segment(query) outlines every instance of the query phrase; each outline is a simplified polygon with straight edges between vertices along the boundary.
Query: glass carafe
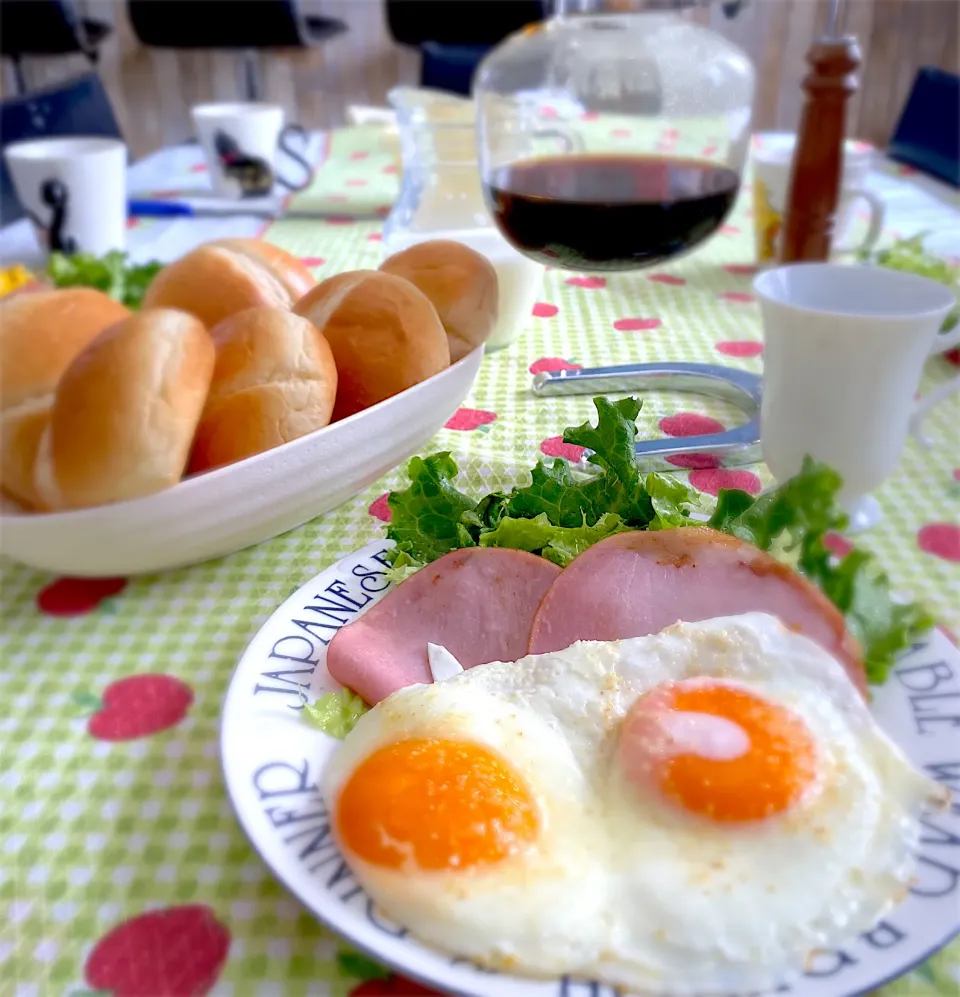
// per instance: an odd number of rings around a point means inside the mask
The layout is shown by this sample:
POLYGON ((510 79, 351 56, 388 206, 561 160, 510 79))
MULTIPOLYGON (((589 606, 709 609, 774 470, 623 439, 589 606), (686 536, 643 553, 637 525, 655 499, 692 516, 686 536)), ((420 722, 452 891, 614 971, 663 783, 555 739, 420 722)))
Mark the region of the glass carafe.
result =
POLYGON ((475 136, 475 114, 473 102, 450 94, 424 88, 398 87, 389 92, 388 99, 396 114, 400 138, 402 169, 400 194, 384 225, 383 240, 385 249, 394 252, 420 241, 456 231, 493 227, 484 203, 475 136))
POLYGON ((543 263, 575 270, 616 271, 655 265, 697 246, 720 228, 738 193, 749 142, 755 71, 746 55, 715 32, 650 0, 565 0, 557 17, 511 36, 482 62, 475 84, 479 155, 485 202, 498 228, 517 250, 543 263))

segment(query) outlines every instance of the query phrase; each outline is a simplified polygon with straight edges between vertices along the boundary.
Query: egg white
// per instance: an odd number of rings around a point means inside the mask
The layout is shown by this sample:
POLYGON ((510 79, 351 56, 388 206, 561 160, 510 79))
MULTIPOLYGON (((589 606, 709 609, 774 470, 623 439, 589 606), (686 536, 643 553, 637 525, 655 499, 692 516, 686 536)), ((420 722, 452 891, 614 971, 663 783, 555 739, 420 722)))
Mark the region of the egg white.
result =
POLYGON ((869 927, 903 896, 914 869, 912 853, 919 836, 918 813, 926 802, 944 802, 944 789, 916 771, 877 725, 841 665, 819 646, 762 613, 672 626, 658 635, 616 642, 582 642, 559 652, 473 668, 433 685, 412 686, 392 695, 362 718, 324 772, 323 791, 333 810, 341 786, 360 762, 379 747, 413 736, 473 741, 501 754, 533 791, 543 824, 536 845, 497 864, 459 872, 432 873, 384 870, 344 852, 361 882, 383 910, 427 942, 485 965, 533 975, 580 974, 634 989, 686 994, 764 989, 801 970, 813 949, 839 945, 869 927), (673 808, 628 784, 614 755, 621 723, 639 696, 662 683, 704 676, 733 683, 795 711, 807 724, 817 744, 823 782, 800 806, 778 817, 749 824, 717 824, 673 808))

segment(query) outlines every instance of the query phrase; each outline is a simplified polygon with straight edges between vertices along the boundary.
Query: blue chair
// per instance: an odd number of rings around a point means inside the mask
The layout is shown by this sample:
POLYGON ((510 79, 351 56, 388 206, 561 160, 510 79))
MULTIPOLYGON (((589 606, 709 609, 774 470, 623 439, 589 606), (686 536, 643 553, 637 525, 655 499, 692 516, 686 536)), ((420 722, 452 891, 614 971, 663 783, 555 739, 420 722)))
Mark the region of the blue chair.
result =
POLYGON ((955 187, 960 187, 960 77, 932 67, 924 67, 919 70, 912 89, 888 147, 888 154, 894 159, 947 182, 955 187))
MULTIPOLYGON (((123 138, 102 82, 96 73, 91 73, 47 89, 0 103, 0 148, 19 141, 49 137, 88 136, 123 138)), ((5 161, 0 155, 0 225, 6 225, 23 217, 24 212, 16 197, 5 161)))

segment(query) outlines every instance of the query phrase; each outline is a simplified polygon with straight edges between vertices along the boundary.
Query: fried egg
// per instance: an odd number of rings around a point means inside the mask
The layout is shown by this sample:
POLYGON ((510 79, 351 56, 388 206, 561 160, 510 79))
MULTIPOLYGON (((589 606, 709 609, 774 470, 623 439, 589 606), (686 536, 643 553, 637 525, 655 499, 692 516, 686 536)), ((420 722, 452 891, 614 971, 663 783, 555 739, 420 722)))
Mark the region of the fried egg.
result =
POLYGON ((614 642, 581 642, 562 651, 458 671, 436 648, 429 659, 445 680, 398 690, 362 718, 324 770, 323 785, 339 846, 365 889, 383 910, 426 942, 486 966, 533 976, 578 975, 633 989, 681 994, 762 990, 798 973, 815 950, 835 947, 872 925, 904 895, 912 875, 922 807, 947 804, 947 790, 915 770, 875 722, 841 666, 825 650, 765 614, 746 615, 672 626, 657 635, 614 642))

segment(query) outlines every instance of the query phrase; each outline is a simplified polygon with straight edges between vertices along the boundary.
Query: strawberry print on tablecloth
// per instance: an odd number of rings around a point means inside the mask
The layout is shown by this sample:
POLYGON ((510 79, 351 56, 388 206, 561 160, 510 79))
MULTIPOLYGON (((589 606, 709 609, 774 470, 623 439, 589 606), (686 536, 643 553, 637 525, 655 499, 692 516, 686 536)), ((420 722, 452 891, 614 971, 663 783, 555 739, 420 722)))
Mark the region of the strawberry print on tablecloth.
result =
POLYGON ((530 364, 528 368, 529 373, 536 374, 543 372, 557 372, 567 370, 578 370, 582 369, 582 365, 559 357, 543 357, 530 364))
POLYGON ((584 447, 564 442, 562 435, 544 439, 540 446, 540 451, 547 457, 559 457, 575 463, 580 461, 585 451, 584 447))
POLYGON ((368 508, 368 513, 375 518, 388 523, 392 517, 392 512, 388 503, 389 493, 385 492, 372 502, 368 508))
POLYGON ((45 615, 66 617, 83 615, 94 611, 106 601, 123 591, 127 584, 125 578, 85 578, 61 577, 45 586, 36 596, 36 606, 45 615))
POLYGON ((116 926, 97 942, 87 958, 84 970, 85 981, 95 992, 113 997, 205 997, 213 988, 219 977, 230 947, 230 932, 209 907, 200 904, 165 908, 141 914, 116 926))
POLYGON ((464 431, 468 432, 485 426, 497 420, 497 414, 490 411, 460 407, 445 424, 444 428, 449 430, 464 431))
POLYGON ((553 318, 558 314, 559 308, 553 304, 545 302, 537 302, 533 307, 532 312, 533 316, 539 318, 553 318))
POLYGON ((632 317, 616 319, 613 323, 613 328, 622 332, 630 332, 651 331, 660 328, 662 324, 662 320, 658 318, 632 317))
MULTIPOLYGON (((184 719, 193 701, 193 693, 189 686, 173 676, 161 674, 139 674, 120 679, 107 686, 101 700, 92 701, 96 708, 87 725, 88 732, 95 738, 106 741, 125 741, 149 736, 171 728, 184 719)), ((84 700, 80 705, 92 705, 84 700)))
POLYGON ((691 471, 689 478, 691 484, 700 491, 716 496, 721 489, 740 489, 756 496, 762 489, 762 482, 757 475, 749 471, 718 468, 711 469, 698 469, 691 471))

